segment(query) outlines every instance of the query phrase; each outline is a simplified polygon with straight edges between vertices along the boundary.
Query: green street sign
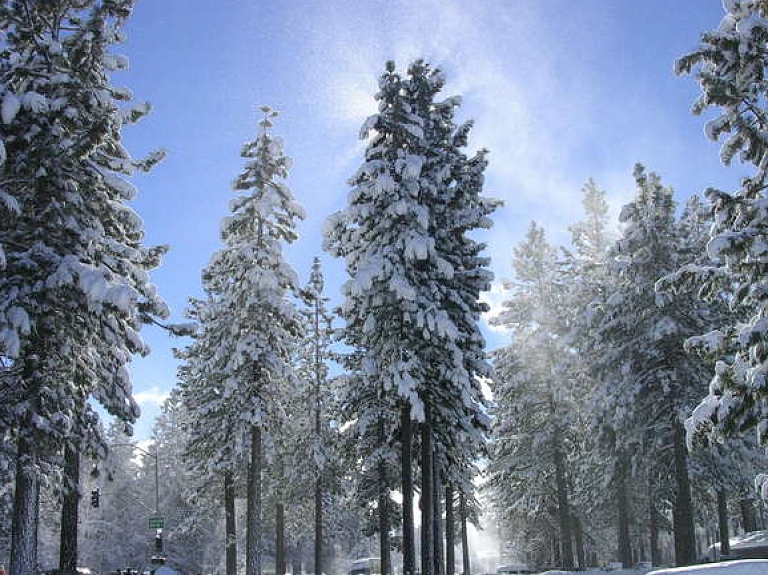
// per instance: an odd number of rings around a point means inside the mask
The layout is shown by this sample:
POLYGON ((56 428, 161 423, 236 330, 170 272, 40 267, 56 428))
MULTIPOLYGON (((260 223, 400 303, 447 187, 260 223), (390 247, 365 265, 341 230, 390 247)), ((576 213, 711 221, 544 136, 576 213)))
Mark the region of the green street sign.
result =
POLYGON ((164 529, 164 518, 161 516, 153 516, 149 518, 149 529, 164 529))

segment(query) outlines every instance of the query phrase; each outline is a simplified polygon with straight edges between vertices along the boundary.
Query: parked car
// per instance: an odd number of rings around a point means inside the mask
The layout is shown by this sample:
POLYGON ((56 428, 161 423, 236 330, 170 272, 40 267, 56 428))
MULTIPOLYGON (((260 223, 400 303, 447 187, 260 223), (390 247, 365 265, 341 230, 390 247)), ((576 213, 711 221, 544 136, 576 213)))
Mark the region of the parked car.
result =
POLYGON ((379 557, 366 557, 368 558, 363 558, 353 561, 349 569, 349 575, 377 575, 381 573, 381 562, 379 557))
POLYGON ((496 573, 498 575, 528 575, 533 573, 527 564, 518 563, 520 564, 511 564, 501 565, 497 568, 496 573))

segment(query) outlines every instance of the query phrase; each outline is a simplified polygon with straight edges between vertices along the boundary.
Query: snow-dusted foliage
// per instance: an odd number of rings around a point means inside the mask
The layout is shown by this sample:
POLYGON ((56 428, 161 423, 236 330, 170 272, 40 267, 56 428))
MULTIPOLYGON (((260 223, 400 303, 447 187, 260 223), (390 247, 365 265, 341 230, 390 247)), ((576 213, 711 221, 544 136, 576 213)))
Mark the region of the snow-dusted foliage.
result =
POLYGON ((241 153, 247 164, 232 185, 237 196, 230 202, 231 214, 223 220, 220 232, 225 247, 214 255, 202 275, 207 300, 193 303, 190 316, 199 323, 195 341, 181 356, 187 361, 181 370, 185 403, 193 418, 200 418, 190 427, 191 438, 205 439, 192 450, 192 455, 210 471, 233 473, 237 459, 249 457, 248 490, 248 572, 254 572, 260 560, 262 442, 272 445, 275 432, 284 422, 284 393, 295 377, 292 362, 296 339, 301 331, 301 322, 291 297, 299 292, 297 275, 284 258, 283 247, 297 239, 296 221, 305 217, 303 208, 297 203, 285 182, 292 160, 284 155, 282 139, 270 132, 277 112, 263 106, 258 137, 243 146, 241 153))
MULTIPOLYGON (((33 475, 66 438, 78 447, 85 437, 95 438, 92 416, 82 417, 89 395, 113 415, 131 424, 138 416, 138 407, 131 397, 131 383, 126 366, 133 354, 149 352, 138 332, 144 322, 168 314, 147 273, 158 265, 165 248, 144 247, 142 221, 126 203, 136 192, 124 177, 148 169, 163 156, 157 153, 144 160, 133 160, 121 142, 121 129, 146 114, 148 105, 132 106, 130 91, 111 85, 110 74, 125 67, 125 59, 110 52, 114 45, 124 40, 123 25, 132 8, 132 0, 70 2, 65 0, 29 3, 5 2, 0 8, 0 27, 5 33, 0 59, 0 183, 1 192, 0 257, 0 355, 3 359, 2 394, 14 408, 12 425, 17 426, 22 460, 16 494, 19 504, 37 489, 33 475)), ((12 555, 12 574, 29 573, 34 552, 29 541, 19 541, 12 555)), ((18 517, 26 525, 13 530, 20 538, 31 524, 20 504, 18 517)))
POLYGON ((302 531, 314 544, 314 572, 321 572, 329 569, 323 563, 326 556, 324 552, 326 541, 331 542, 333 537, 329 520, 338 496, 340 467, 338 426, 331 424, 336 415, 336 391, 329 378, 329 364, 334 333, 333 328, 334 317, 328 308, 328 300, 324 292, 325 282, 319 257, 315 257, 311 269, 309 281, 302 291, 303 301, 301 313, 305 343, 297 348, 297 389, 288 410, 289 422, 283 434, 289 457, 286 470, 287 500, 289 513, 300 506, 292 503, 301 500, 313 511, 303 516, 297 514, 291 525, 296 528, 292 532, 302 531))
POLYGON ((557 251, 547 242, 544 230, 532 221, 524 241, 514 248, 513 264, 515 279, 504 283, 508 292, 503 311, 493 321, 508 328, 512 333, 512 344, 494 353, 494 362, 498 378, 494 388, 495 412, 491 461, 488 468, 489 484, 493 501, 497 508, 507 510, 505 520, 511 523, 516 518, 545 530, 551 539, 563 539, 562 569, 572 569, 574 564, 571 542, 572 516, 567 485, 568 428, 572 417, 572 380, 568 377, 567 360, 568 350, 563 346, 566 287, 557 265, 557 251))
POLYGON ((671 189, 663 186, 658 176, 637 165, 634 174, 637 185, 635 200, 623 207, 621 217, 624 229, 612 252, 610 290, 601 304, 593 307, 593 342, 588 352, 593 356, 592 369, 599 382, 594 395, 593 417, 618 457, 632 453, 636 459, 642 455, 657 464, 665 461, 676 483, 675 508, 675 550, 677 564, 689 564, 694 558, 692 511, 682 423, 706 379, 706 366, 699 358, 685 353, 682 345, 685 338, 705 330, 712 312, 685 294, 661 296, 655 289, 657 278, 695 260, 704 227, 695 203, 688 206, 679 222, 675 219, 675 205, 671 189))
MULTIPOLYGON (((248 161, 243 171, 232 185, 237 194, 230 204, 231 214, 223 220, 221 234, 225 247, 214 255, 203 273, 203 284, 209 296, 196 314, 202 324, 198 334, 205 371, 196 376, 214 389, 200 388, 207 393, 220 395, 219 401, 201 400, 201 409, 222 409, 227 416, 229 440, 218 444, 218 449, 238 453, 247 452, 251 426, 267 427, 269 418, 279 411, 280 385, 293 377, 291 356, 299 329, 298 316, 290 296, 298 290, 297 276, 282 254, 283 246, 296 240, 295 222, 305 216, 284 180, 288 175, 291 159, 284 156, 282 139, 269 133, 275 113, 265 107, 265 117, 260 123, 260 132, 257 139, 244 145, 241 154, 248 161)), ((213 456, 212 462, 231 461, 231 455, 221 453, 213 456)))
POLYGON ((710 188, 705 192, 714 210, 714 221, 707 249, 711 262, 681 269, 670 281, 678 285, 692 284, 700 286, 700 294, 707 299, 718 299, 725 293, 733 308, 749 310, 749 320, 724 322, 705 334, 691 339, 686 343, 689 348, 717 361, 708 393, 686 424, 689 434, 710 433, 716 436, 731 436, 756 427, 760 443, 765 443, 768 436, 768 386, 766 382, 766 352, 768 340, 765 327, 767 310, 765 264, 768 259, 768 213, 765 189, 768 166, 766 85, 764 79, 768 56, 767 3, 757 0, 732 0, 724 4, 726 13, 717 30, 702 33, 699 48, 677 60, 675 68, 678 73, 694 73, 702 90, 691 110, 697 115, 714 108, 718 115, 707 123, 706 134, 712 140, 722 140, 721 159, 727 166, 737 156, 741 163, 754 165, 754 173, 743 181, 740 189, 732 193, 710 188))
POLYGON ((188 443, 186 462, 189 467, 201 480, 205 478, 212 483, 219 484, 223 471, 234 471, 243 457, 242 441, 236 441, 234 422, 239 414, 230 410, 224 393, 227 376, 226 367, 230 357, 220 348, 230 335, 226 322, 217 321, 211 310, 215 309, 214 296, 209 295, 207 300, 192 299, 186 313, 189 319, 197 322, 198 327, 191 344, 175 353, 181 361, 178 371, 180 390, 185 409, 191 416, 182 423, 188 443))
MULTIPOLYGON (((335 256, 344 258, 350 278, 344 286, 345 301, 340 312, 346 321, 345 340, 360 352, 359 370, 350 381, 356 383, 350 394, 359 427, 373 429, 387 421, 397 427, 397 418, 388 413, 403 407, 407 418, 424 423, 429 409, 433 420, 425 423, 449 459, 459 463, 455 469, 462 469, 478 454, 486 424, 478 377, 491 374, 483 352, 484 342, 477 326, 484 305, 478 302, 480 292, 489 288, 491 276, 481 252, 484 246, 468 237, 470 231, 491 226, 490 215, 499 203, 482 197, 485 152, 469 159, 463 151, 471 125, 455 126, 454 115, 459 99, 436 100, 445 83, 442 72, 416 60, 402 77, 390 61, 379 82, 379 113, 366 120, 360 136, 369 138, 365 160, 352 180, 348 207, 328 218, 325 247, 335 256), (358 402, 365 397, 370 404, 358 402)), ((389 442, 389 428, 378 433, 382 441, 389 442)), ((410 466, 406 454, 401 466, 410 466)))

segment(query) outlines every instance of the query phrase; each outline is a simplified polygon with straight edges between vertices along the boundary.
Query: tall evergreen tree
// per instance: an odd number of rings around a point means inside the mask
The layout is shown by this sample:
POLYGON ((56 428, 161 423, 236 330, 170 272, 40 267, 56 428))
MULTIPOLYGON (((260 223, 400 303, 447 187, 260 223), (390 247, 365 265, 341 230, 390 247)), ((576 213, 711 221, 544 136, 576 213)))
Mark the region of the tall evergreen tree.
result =
MULTIPOLYGON (((700 295, 706 299, 718 299, 725 292, 733 308, 747 310, 750 316, 747 322, 727 321, 705 335, 688 340, 687 347, 717 361, 708 394, 686 423, 689 434, 710 432, 716 436, 738 435, 748 429, 756 428, 759 442, 765 444, 768 433, 768 416, 764 407, 768 394, 765 382, 767 338, 764 319, 767 303, 764 267, 768 218, 764 209, 766 182, 768 175, 768 157, 765 136, 768 131, 767 88, 763 81, 765 68, 768 62, 768 4, 762 0, 730 0, 724 2, 725 14, 717 30, 702 33, 699 47, 675 62, 677 74, 694 74, 702 90, 691 110, 697 115, 714 108, 717 115, 706 124, 706 135, 713 140, 722 140, 721 161, 728 166, 736 156, 742 163, 754 165, 754 173, 743 180, 740 189, 732 193, 712 188, 705 191, 714 211, 714 223, 707 251, 711 259, 708 263, 683 269, 674 280, 677 285, 692 284, 700 287, 700 295)), ((768 476, 761 476, 763 497, 768 500, 768 476)))
POLYGON ((691 255, 685 247, 691 232, 689 218, 677 223, 672 190, 662 185, 659 177, 637 165, 634 174, 637 185, 636 199, 622 210, 621 220, 625 223, 623 237, 617 242, 612 256, 613 290, 596 316, 594 352, 599 359, 600 386, 597 395, 597 418, 610 434, 619 467, 625 468, 627 453, 642 454, 658 464, 665 460, 674 473, 675 488, 674 505, 675 556, 678 564, 690 564, 695 558, 695 552, 690 481, 682 418, 690 407, 697 390, 696 382, 704 382, 705 366, 699 359, 685 353, 681 344, 685 338, 701 331, 706 324, 709 312, 686 296, 662 296, 655 291, 656 278, 690 262, 691 255))
POLYGON ((263 106, 264 117, 259 123, 259 134, 255 140, 244 145, 241 154, 247 164, 232 186, 239 195, 230 203, 231 215, 224 219, 221 232, 225 247, 213 256, 203 275, 205 289, 212 295, 212 306, 207 312, 223 337, 216 342, 215 355, 224 358, 222 400, 224 410, 232 416, 231 422, 236 451, 249 454, 246 568, 247 575, 257 575, 261 568, 261 529, 263 441, 271 437, 273 426, 279 424, 282 412, 280 386, 293 379, 292 355, 296 339, 300 332, 300 321, 289 296, 298 292, 297 276, 283 256, 282 248, 297 239, 296 220, 304 218, 304 212, 285 183, 292 161, 283 154, 283 140, 269 132, 277 112, 263 106))
MULTIPOLYGON (((361 135, 366 138, 373 131, 365 156, 365 161, 353 179, 348 208, 331 216, 327 224, 326 247, 334 256, 345 258, 350 279, 344 286, 345 303, 340 311, 346 322, 345 341, 363 354, 363 377, 356 381, 397 398, 361 406, 366 418, 385 420, 388 414, 373 415, 373 409, 390 409, 394 402, 401 413, 401 462, 403 502, 404 574, 411 575, 415 572, 415 551, 413 545, 411 431, 411 421, 424 421, 424 405, 419 396, 419 387, 427 379, 429 366, 423 350, 433 344, 432 338, 445 338, 444 312, 434 302, 429 273, 435 265, 434 240, 429 234, 428 191, 420 185, 425 156, 424 120, 405 95, 438 80, 437 73, 423 69, 411 69, 405 78, 395 71, 394 63, 389 62, 379 82, 378 99, 380 112, 367 120, 361 135)), ((358 397, 376 398, 383 394, 362 389, 358 397)), ((383 431, 380 449, 387 447, 383 431)), ((381 557, 386 560, 388 549, 381 549, 381 557)))
POLYGON ((351 279, 345 286, 346 302, 341 312, 347 321, 346 341, 364 353, 364 379, 399 401, 404 543, 404 572, 413 573, 411 470, 412 420, 419 422, 421 445, 422 573, 432 574, 432 480, 433 443, 451 446, 450 457, 467 459, 478 454, 485 424, 478 376, 490 374, 477 324, 484 305, 478 302, 480 291, 488 288, 491 276, 480 253, 484 246, 468 238, 467 232, 491 225, 488 216, 499 203, 481 197, 484 152, 469 160, 462 151, 471 125, 456 127, 453 118, 459 99, 436 100, 445 83, 442 72, 419 60, 411 64, 405 77, 399 75, 390 61, 380 81, 379 113, 365 121, 363 136, 373 132, 364 163, 353 180, 349 207, 328 220, 327 247, 335 255, 345 257, 351 279), (461 422, 457 441, 449 440, 455 421, 461 422))
MULTIPOLYGON (((207 494, 219 501, 223 501, 225 520, 225 531, 224 535, 227 575, 236 575, 237 565, 237 541, 235 507, 236 486, 241 483, 244 458, 242 443, 237 441, 234 431, 238 413, 232 411, 226 400, 225 389, 227 378, 226 368, 229 358, 226 352, 226 340, 229 336, 228 326, 225 321, 218 321, 213 311, 215 307, 213 296, 209 294, 206 300, 192 299, 186 316, 195 322, 197 329, 190 344, 182 350, 177 350, 176 355, 182 362, 178 370, 179 387, 184 409, 189 415, 181 424, 186 442, 183 460, 193 479, 193 486, 199 494, 207 494)), ((207 507, 205 498, 198 495, 198 505, 207 507)))
POLYGON ((297 458, 293 469, 303 470, 308 460, 313 464, 310 471, 314 484, 311 488, 314 496, 314 573, 321 574, 325 568, 324 562, 323 503, 329 481, 328 473, 334 460, 335 434, 329 427, 327 406, 330 402, 328 380, 330 349, 333 333, 332 329, 333 317, 327 308, 328 299, 324 294, 324 279, 319 257, 314 257, 308 285, 302 291, 307 306, 302 310, 305 337, 309 344, 301 347, 299 373, 304 393, 300 393, 300 413, 308 414, 310 418, 302 418, 298 412, 297 419, 307 424, 301 435, 310 439, 306 444, 307 450, 297 450, 297 458))
POLYGON ((132 0, 102 1, 58 0, 32 3, 4 2, 0 8, 0 27, 5 31, 0 64, 2 111, 2 204, 11 216, 0 225, 3 273, 0 282, 0 353, 10 372, 2 379, 3 395, 14 401, 18 445, 11 572, 15 575, 31 574, 36 561, 35 540, 39 475, 47 463, 55 460, 66 438, 77 448, 77 438, 98 438, 97 434, 78 428, 78 412, 90 395, 110 413, 131 424, 138 416, 138 407, 131 397, 131 382, 125 366, 133 354, 148 352, 138 333, 143 322, 168 314, 146 273, 158 264, 165 249, 144 247, 141 220, 126 204, 137 192, 124 178, 139 170, 147 170, 162 157, 159 153, 141 161, 133 160, 121 143, 121 129, 148 113, 148 105, 130 106, 131 92, 110 84, 110 73, 126 68, 127 60, 109 50, 124 39, 122 27, 132 8, 132 0))
MULTIPOLYGON (((496 354, 496 371, 515 378, 508 381, 501 380, 497 393, 502 406, 499 413, 494 448, 498 452, 490 471, 497 489, 503 485, 505 478, 527 476, 526 466, 534 465, 541 473, 545 470, 554 478, 557 519, 562 550, 562 569, 573 569, 572 532, 567 463, 567 433, 571 400, 561 358, 565 353, 562 342, 563 332, 561 306, 565 290, 558 268, 556 249, 547 242, 543 228, 532 222, 524 242, 515 248, 513 262, 515 280, 505 284, 511 295, 504 303, 504 310, 494 321, 512 331, 514 341, 508 350, 496 354), (531 441, 520 442, 521 425, 526 425, 531 441), (527 368, 517 376, 515 361, 522 361, 527 368)), ((547 497, 549 488, 537 494, 538 498, 547 497)), ((532 490, 543 487, 537 484, 532 490)))

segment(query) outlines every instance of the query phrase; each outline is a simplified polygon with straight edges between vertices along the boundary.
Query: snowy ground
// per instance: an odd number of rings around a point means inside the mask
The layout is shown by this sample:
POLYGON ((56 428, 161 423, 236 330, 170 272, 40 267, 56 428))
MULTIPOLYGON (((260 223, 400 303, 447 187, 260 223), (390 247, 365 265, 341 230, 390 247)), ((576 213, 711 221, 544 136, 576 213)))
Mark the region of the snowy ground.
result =
MULTIPOLYGON (((707 564, 676 568, 663 568, 655 570, 641 569, 625 569, 606 572, 599 569, 580 572, 580 575, 768 575, 768 560, 762 559, 745 560, 707 564)), ((564 571, 552 570, 538 574, 541 575, 574 575, 564 571)))
POLYGON ((768 575, 768 559, 751 559, 747 560, 732 561, 699 565, 669 569, 664 569, 656 571, 652 571, 650 575, 768 575))

